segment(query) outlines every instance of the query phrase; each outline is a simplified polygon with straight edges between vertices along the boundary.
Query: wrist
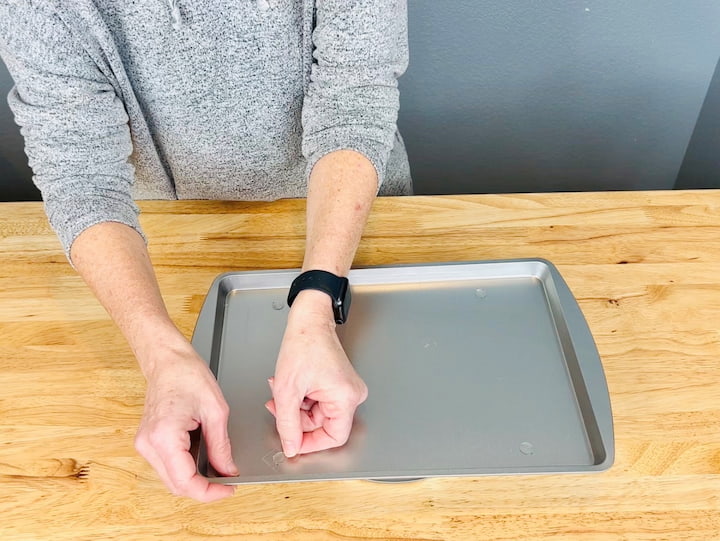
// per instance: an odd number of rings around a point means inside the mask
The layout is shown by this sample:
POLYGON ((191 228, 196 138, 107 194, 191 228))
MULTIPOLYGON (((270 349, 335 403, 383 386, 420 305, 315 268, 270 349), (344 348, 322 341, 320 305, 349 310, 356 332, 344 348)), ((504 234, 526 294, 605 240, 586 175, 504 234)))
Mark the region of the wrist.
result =
POLYGON ((307 289, 299 292, 290 309, 289 319, 294 320, 299 317, 304 324, 317 324, 325 327, 329 326, 334 329, 336 324, 332 304, 332 297, 323 291, 312 289, 307 289))
POLYGON ((146 379, 151 379, 159 372, 171 365, 176 363, 179 358, 187 357, 189 353, 194 351, 189 341, 175 326, 169 319, 156 321, 143 321, 142 329, 137 332, 131 341, 131 347, 138 361, 141 370, 146 379))

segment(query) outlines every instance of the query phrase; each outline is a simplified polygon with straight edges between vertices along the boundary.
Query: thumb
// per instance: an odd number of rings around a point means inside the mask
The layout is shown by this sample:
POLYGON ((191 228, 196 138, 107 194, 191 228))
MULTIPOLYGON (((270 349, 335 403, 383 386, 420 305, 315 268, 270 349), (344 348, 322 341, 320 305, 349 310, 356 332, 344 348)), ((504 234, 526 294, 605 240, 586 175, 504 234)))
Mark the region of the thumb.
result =
POLYGON ((238 475, 239 471, 233 460, 230 441, 227 428, 227 416, 220 415, 208 418, 202 424, 202 429, 203 435, 206 441, 208 458, 213 467, 220 473, 227 476, 233 476, 238 475))
POLYGON ((288 457, 294 457, 301 447, 303 435, 300 408, 303 398, 294 393, 286 393, 279 393, 274 398, 276 413, 276 425, 282 444, 284 454, 288 457))

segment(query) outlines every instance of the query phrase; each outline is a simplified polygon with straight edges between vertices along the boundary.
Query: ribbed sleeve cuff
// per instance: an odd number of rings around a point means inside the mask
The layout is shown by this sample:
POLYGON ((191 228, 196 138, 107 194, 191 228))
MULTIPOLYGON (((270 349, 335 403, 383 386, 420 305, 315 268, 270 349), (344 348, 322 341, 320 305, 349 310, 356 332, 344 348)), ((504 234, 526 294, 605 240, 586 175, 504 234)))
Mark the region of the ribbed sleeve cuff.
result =
POLYGON ((312 147, 312 151, 307 154, 307 164, 306 175, 308 179, 317 161, 329 153, 340 150, 352 150, 365 156, 372 164, 376 171, 378 183, 377 187, 378 191, 385 180, 387 164, 390 152, 389 148, 382 143, 369 139, 350 136, 342 137, 334 129, 332 134, 313 136, 310 141, 306 141, 307 146, 312 147))
POLYGON ((106 222, 118 222, 129 226, 136 230, 146 242, 146 238, 141 228, 138 217, 140 212, 134 202, 101 195, 83 195, 71 200, 65 199, 50 200, 45 202, 45 209, 51 226, 55 231, 61 243, 67 257, 72 266, 70 251, 73 243, 82 232, 93 225, 106 222))

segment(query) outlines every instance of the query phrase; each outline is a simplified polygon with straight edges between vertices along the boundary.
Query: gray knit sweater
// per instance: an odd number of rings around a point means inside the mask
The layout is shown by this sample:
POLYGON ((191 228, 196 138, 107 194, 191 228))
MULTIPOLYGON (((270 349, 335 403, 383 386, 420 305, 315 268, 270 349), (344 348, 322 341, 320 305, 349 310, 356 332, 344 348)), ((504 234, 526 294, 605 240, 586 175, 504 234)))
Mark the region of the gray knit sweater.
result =
POLYGON ((406 0, 0 0, 0 53, 16 83, 8 100, 26 142, 26 151, 50 221, 67 252, 75 238, 90 225, 107 221, 123 222, 140 231, 134 199, 199 199, 264 200, 305 196, 308 173, 318 159, 336 149, 353 149, 368 157, 377 170, 382 194, 403 194, 411 191, 410 174, 404 147, 396 128, 398 104, 397 80, 408 64, 406 0))

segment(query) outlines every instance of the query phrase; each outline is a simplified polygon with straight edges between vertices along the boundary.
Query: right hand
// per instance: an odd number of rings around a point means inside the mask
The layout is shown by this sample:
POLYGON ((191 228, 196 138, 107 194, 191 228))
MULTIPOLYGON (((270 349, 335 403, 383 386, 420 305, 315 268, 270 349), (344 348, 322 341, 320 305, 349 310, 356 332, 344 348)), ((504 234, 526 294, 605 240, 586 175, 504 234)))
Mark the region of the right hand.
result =
POLYGON ((230 476, 238 475, 238 470, 233 461, 227 429, 229 409, 216 380, 207 366, 188 343, 180 348, 161 353, 162 363, 155 363, 156 369, 147 374, 147 389, 143 416, 135 440, 135 448, 150 464, 173 494, 189 497, 207 503, 234 494, 234 487, 211 483, 197 472, 195 464, 190 453, 190 432, 200 427, 207 445, 209 461, 220 474, 230 476))

